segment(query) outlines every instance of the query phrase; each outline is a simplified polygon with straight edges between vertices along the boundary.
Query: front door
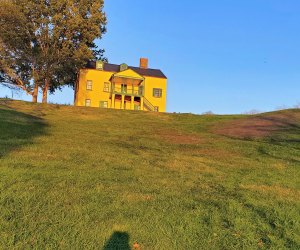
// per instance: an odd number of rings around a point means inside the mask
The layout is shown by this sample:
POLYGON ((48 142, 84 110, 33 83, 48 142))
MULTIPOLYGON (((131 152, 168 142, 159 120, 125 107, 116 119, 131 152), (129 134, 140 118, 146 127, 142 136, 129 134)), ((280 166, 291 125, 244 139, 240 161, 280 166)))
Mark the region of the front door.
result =
POLYGON ((121 92, 123 93, 127 93, 127 84, 122 84, 121 87, 121 92))

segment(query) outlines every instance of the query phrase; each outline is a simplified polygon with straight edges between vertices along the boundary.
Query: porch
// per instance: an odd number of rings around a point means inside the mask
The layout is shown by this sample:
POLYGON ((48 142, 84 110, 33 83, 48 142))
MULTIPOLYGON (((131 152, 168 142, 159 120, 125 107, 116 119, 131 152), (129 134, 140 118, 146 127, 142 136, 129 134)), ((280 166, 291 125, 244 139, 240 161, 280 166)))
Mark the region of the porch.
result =
POLYGON ((111 92, 110 96, 111 102, 111 108, 116 108, 134 110, 143 110, 154 111, 155 107, 145 98, 145 78, 141 76, 134 71, 130 69, 125 70, 120 72, 113 75, 110 80, 111 82, 111 92))

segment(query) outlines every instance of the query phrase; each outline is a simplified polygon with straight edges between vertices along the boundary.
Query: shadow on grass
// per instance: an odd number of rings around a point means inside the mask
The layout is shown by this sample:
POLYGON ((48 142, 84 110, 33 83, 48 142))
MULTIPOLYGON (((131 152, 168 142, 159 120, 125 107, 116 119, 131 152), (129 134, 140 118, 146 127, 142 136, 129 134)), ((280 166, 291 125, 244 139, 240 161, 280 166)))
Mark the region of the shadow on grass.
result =
POLYGON ((103 250, 129 250, 131 249, 129 245, 129 234, 125 232, 121 232, 117 231, 113 233, 109 240, 108 239, 104 246, 103 250))
POLYGON ((0 159, 4 157, 4 156, 12 151, 14 151, 23 146, 33 143, 33 139, 38 136, 45 134, 45 129, 47 125, 42 118, 35 116, 19 112, 12 109, 0 109, 0 159))

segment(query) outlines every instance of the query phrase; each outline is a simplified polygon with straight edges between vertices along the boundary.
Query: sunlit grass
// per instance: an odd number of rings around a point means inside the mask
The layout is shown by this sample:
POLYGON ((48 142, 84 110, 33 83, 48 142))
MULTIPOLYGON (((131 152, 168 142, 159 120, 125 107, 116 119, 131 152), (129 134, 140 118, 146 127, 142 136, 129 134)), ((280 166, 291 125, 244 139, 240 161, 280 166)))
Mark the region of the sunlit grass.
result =
MULTIPOLYGON (((228 126, 228 122, 239 119, 241 116, 199 116, 187 114, 164 114, 81 108, 53 105, 37 105, 23 102, 0 100, 0 248, 73 249, 119 249, 129 249, 136 241, 144 249, 300 249, 300 170, 300 119, 291 126, 282 127, 266 137, 256 138, 234 138, 216 132, 221 126, 228 126)), ((299 111, 291 110, 284 112, 299 115, 299 111)))

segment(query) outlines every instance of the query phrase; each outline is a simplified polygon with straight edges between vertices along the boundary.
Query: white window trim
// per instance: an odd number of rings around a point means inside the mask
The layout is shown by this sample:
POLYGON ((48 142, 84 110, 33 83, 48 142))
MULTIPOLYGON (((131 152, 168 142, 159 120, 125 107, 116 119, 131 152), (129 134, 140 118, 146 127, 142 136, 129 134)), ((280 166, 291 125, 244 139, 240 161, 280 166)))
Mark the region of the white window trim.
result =
POLYGON ((86 85, 86 90, 91 91, 92 91, 93 87, 93 81, 91 80, 87 80, 86 85), (87 87, 90 86, 90 88, 87 87), (90 84, 90 85, 89 86, 89 84, 90 84))
POLYGON ((106 92, 110 92, 110 83, 108 82, 104 82, 104 84, 103 91, 106 92))
POLYGON ((91 99, 85 99, 85 106, 87 107, 91 107, 91 99), (89 105, 87 105, 87 103, 89 100, 89 105))
POLYGON ((162 98, 162 89, 160 88, 153 88, 153 97, 156 98, 162 98), (159 93, 157 96, 156 93, 159 93), (159 92, 154 92, 157 91, 159 92))

